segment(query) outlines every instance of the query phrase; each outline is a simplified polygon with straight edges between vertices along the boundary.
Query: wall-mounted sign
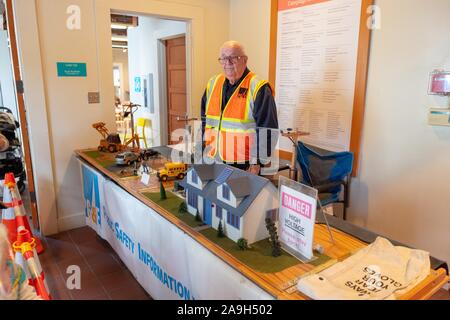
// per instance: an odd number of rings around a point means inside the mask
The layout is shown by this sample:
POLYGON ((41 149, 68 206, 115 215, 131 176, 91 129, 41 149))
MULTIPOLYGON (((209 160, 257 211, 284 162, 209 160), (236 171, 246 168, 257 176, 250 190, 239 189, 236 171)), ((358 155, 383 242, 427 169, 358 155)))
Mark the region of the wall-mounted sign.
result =
POLYGON ((88 92, 88 103, 91 104, 99 104, 100 102, 100 93, 98 92, 88 92))
POLYGON ((57 67, 58 77, 87 77, 87 64, 85 63, 62 62, 61 62, 57 62, 57 67))
POLYGON ((280 177, 279 188, 279 238, 283 249, 294 255, 303 262, 307 262, 314 259, 313 250, 313 240, 317 201, 317 190, 310 187, 306 186, 284 177, 280 177))
POLYGON ((151 73, 143 76, 143 86, 144 106, 149 109, 149 111, 152 115, 154 112, 154 104, 153 83, 153 74, 151 73))
POLYGON ((135 77, 134 82, 134 88, 136 93, 141 93, 142 89, 141 82, 141 78, 139 77, 135 77))

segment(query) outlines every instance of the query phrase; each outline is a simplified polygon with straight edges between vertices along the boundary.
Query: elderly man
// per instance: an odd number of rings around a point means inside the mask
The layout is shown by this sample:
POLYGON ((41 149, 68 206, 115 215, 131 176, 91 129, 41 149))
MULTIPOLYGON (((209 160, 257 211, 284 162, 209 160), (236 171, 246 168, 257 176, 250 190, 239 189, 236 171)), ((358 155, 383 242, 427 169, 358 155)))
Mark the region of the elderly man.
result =
POLYGON ((271 86, 267 81, 260 79, 246 67, 248 58, 242 45, 235 41, 228 41, 221 46, 219 61, 223 68, 224 73, 211 78, 204 93, 201 106, 206 154, 209 158, 229 164, 252 173, 259 174, 262 163, 266 162, 271 155, 273 138, 269 129, 278 129, 278 123, 276 107, 271 86))

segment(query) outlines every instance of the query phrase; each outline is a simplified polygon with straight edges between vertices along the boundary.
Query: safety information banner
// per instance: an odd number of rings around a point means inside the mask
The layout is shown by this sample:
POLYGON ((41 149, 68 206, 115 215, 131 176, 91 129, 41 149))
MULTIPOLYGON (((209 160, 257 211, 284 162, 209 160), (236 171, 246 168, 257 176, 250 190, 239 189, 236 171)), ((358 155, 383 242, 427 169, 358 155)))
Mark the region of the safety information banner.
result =
MULTIPOLYGON (((224 300, 250 300, 273 299, 273 297, 241 274, 170 222, 110 180, 104 178, 94 169, 81 162, 83 181, 83 185, 87 186, 97 179, 100 192, 99 197, 95 197, 95 205, 101 215, 100 224, 91 224, 92 219, 87 217, 87 224, 93 228, 99 235, 109 243, 140 284, 155 299, 180 300, 196 300, 201 299, 224 300)), ((92 208, 92 200, 88 203, 92 208)), ((92 198, 92 192, 87 195, 92 198)))

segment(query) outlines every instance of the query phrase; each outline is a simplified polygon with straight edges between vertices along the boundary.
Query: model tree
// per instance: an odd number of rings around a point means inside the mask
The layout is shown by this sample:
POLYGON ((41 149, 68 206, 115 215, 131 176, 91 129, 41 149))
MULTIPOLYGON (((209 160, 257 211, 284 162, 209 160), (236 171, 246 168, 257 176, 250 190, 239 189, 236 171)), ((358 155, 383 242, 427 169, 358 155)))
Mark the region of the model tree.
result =
POLYGON ((242 251, 249 249, 248 243, 247 239, 243 238, 239 238, 241 239, 238 239, 237 244, 240 250, 244 250, 242 251))
POLYGON ((187 212, 187 207, 186 202, 183 201, 179 206, 178 212, 179 214, 183 214, 187 212))
POLYGON ((160 183, 160 199, 163 200, 167 199, 166 192, 163 184, 161 180, 160 183))
POLYGON ((198 210, 197 210, 195 218, 196 221, 201 222, 202 222, 202 219, 198 210))
POLYGON ((269 232, 270 237, 269 240, 272 246, 272 256, 277 257, 281 255, 281 245, 279 240, 278 239, 277 229, 272 219, 268 218, 265 219, 266 225, 266 227, 269 232))
POLYGON ((222 220, 220 220, 219 223, 217 232, 217 236, 220 238, 226 237, 225 236, 225 235, 223 231, 222 220))

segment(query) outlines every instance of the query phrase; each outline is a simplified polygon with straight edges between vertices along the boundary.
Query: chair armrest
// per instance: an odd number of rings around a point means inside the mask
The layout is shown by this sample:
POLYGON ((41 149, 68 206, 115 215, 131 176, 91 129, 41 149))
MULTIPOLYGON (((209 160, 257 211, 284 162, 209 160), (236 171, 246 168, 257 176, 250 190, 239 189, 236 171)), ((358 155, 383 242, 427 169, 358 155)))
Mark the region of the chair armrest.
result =
POLYGON ((321 193, 324 192, 332 188, 342 185, 346 186, 346 182, 342 180, 337 181, 333 182, 332 182, 319 185, 315 185, 314 188, 316 188, 320 194, 321 193))

